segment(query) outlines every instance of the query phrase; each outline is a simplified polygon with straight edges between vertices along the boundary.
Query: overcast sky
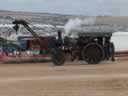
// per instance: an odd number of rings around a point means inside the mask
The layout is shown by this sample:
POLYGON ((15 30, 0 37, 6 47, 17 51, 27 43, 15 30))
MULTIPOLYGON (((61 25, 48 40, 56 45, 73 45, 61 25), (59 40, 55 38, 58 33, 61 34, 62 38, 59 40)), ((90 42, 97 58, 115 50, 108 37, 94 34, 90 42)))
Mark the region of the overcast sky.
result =
POLYGON ((128 15, 128 0, 1 0, 0 5, 0 10, 7 10, 24 11, 40 12, 57 13, 67 14, 84 15, 119 15, 117 16, 124 15, 128 15))

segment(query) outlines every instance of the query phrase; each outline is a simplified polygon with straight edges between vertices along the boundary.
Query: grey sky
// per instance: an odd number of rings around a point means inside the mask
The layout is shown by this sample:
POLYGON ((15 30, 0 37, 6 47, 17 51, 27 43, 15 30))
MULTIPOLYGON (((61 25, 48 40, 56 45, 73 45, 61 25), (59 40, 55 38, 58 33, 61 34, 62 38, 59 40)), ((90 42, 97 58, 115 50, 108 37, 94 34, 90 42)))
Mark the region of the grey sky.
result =
POLYGON ((57 13, 68 14, 85 15, 128 15, 128 11, 127 13, 128 7, 128 0, 1 0, 0 7, 1 10, 8 10, 25 11, 42 12, 57 13))

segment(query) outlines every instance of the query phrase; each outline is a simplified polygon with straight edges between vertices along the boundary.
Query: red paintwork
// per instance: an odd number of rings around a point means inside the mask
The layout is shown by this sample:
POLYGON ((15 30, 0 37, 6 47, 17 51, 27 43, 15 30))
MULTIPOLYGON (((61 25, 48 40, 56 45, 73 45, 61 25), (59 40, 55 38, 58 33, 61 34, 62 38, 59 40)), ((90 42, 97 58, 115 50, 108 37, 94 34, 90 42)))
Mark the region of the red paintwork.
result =
POLYGON ((124 57, 128 56, 128 51, 117 51, 119 52, 115 52, 114 56, 117 57, 124 57))
MULTIPOLYGON (((48 57, 50 56, 48 55, 26 55, 25 53, 21 53, 23 54, 21 55, 14 56, 8 55, 5 53, 0 53, 0 62, 9 62, 13 61, 18 62, 23 62, 28 61, 26 62, 33 61, 39 61, 43 60, 48 57)), ((128 56, 128 51, 117 51, 119 52, 115 52, 114 56, 117 57, 124 57, 128 56)))

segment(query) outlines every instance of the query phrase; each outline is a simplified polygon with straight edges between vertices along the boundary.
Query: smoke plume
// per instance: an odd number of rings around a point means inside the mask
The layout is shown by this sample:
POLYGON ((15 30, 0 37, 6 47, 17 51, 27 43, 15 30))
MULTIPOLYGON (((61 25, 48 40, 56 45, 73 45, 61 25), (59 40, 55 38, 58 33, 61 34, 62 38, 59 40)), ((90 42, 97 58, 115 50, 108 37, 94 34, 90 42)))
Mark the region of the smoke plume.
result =
POLYGON ((96 18, 97 17, 88 17, 84 19, 77 18, 73 19, 69 19, 69 21, 65 24, 64 28, 65 30, 65 34, 68 35, 69 34, 71 30, 79 29, 82 25, 91 25, 95 24, 96 18))

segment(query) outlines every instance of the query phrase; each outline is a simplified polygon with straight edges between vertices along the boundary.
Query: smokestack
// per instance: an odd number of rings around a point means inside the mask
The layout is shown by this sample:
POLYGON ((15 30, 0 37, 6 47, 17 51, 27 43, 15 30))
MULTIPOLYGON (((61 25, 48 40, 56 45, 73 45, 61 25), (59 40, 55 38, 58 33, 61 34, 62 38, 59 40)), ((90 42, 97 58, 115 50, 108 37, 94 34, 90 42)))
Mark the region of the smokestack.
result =
POLYGON ((62 31, 60 30, 58 30, 58 40, 59 44, 62 44, 62 31))
POLYGON ((62 34, 61 30, 58 30, 58 40, 62 40, 62 34))

